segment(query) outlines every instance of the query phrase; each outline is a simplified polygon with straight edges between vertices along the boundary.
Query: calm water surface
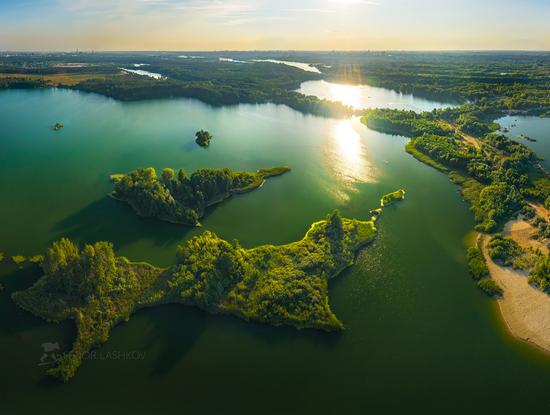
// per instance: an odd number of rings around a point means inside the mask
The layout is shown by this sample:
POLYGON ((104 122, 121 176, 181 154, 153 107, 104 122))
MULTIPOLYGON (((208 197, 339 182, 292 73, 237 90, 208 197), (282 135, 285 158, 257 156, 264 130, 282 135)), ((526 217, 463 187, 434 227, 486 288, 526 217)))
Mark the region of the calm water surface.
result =
POLYGON ((512 338, 505 330, 494 303, 484 297, 467 275, 463 240, 473 225, 472 215, 447 177, 413 159, 403 149, 406 139, 369 131, 355 119, 339 120, 305 116, 286 107, 271 105, 244 105, 215 109, 196 101, 181 99, 128 103, 122 103, 96 95, 63 90, 0 91, 0 195, 0 249, 9 255, 41 253, 55 239, 66 235, 81 243, 102 240, 112 240, 119 254, 165 266, 174 262, 176 245, 207 228, 228 239, 237 238, 247 247, 268 243, 285 243, 301 238, 311 223, 337 207, 347 216, 366 219, 370 208, 377 206, 380 195, 400 187, 407 189, 407 201, 385 209, 376 241, 359 255, 356 265, 330 283, 330 302, 347 329, 340 335, 273 327, 243 322, 235 318, 210 316, 192 308, 175 305, 140 311, 130 321, 115 328, 109 341, 82 365, 75 378, 65 385, 45 380, 45 366, 39 366, 43 342, 58 342, 66 350, 75 336, 72 324, 52 325, 15 308, 10 299, 11 292, 30 286, 40 275, 32 266, 19 269, 7 262, 0 264, 0 281, 5 288, 0 294, 0 414, 79 414, 162 413, 368 413, 517 413, 549 411, 550 357, 512 338), (230 199, 210 211, 199 231, 139 218, 124 205, 105 197, 110 190, 109 174, 147 166, 195 169, 202 167, 228 167, 243 171, 282 164, 291 165, 293 172, 271 180, 258 191, 230 199), (216 137, 208 150, 197 147, 193 141, 194 132, 205 127, 216 137), (54 133, 50 126, 60 120, 66 127, 54 133), (113 357, 138 351, 127 359, 113 357))
POLYGON ((550 118, 544 118, 532 116, 509 116, 496 120, 501 126, 509 129, 507 135, 528 146, 540 157, 544 159, 542 164, 550 171, 550 118), (520 137, 522 134, 538 141, 532 142, 520 137))
POLYGON ((433 109, 449 107, 455 105, 452 103, 444 103, 416 97, 410 94, 404 94, 392 90, 366 85, 349 85, 333 83, 321 80, 303 82, 298 92, 307 95, 313 95, 320 98, 340 102, 351 107, 356 109, 375 108, 387 108, 405 110, 411 110, 417 112, 432 111, 433 109))

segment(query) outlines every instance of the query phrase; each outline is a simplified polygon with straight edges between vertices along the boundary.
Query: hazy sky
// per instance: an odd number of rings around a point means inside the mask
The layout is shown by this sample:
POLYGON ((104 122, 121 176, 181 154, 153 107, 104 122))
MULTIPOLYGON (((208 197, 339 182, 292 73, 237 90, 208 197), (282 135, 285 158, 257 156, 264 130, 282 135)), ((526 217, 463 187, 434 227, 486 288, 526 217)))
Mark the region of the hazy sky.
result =
POLYGON ((394 49, 417 50, 466 49, 550 50, 550 0, 303 0, 299 1, 283 0, 0 0, 0 50, 164 50, 317 49, 364 50, 394 49))

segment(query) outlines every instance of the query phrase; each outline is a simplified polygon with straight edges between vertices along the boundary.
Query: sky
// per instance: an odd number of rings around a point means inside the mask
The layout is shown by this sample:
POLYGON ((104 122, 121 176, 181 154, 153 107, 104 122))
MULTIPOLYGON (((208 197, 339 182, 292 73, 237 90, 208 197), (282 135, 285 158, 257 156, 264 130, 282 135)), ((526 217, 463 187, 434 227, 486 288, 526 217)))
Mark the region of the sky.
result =
POLYGON ((113 50, 175 50, 179 51, 206 50, 550 50, 550 0, 293 0, 0 0, 0 50, 34 51, 113 50))

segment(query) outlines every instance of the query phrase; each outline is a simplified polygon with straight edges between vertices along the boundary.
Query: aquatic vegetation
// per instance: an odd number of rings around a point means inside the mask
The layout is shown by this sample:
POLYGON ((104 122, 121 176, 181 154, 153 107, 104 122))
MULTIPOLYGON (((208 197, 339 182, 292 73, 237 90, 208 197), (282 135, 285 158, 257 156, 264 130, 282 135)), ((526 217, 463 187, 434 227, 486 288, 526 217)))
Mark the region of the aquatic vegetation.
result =
POLYGON ((352 265, 359 249, 373 240, 377 232, 374 220, 368 222, 343 218, 335 210, 323 220, 313 224, 302 240, 282 246, 265 245, 246 250, 236 241, 228 242, 208 231, 190 240, 177 250, 177 264, 167 269, 161 269, 145 263, 131 263, 125 258, 115 256, 112 243, 100 242, 80 248, 68 239, 61 239, 48 249, 42 263, 44 274, 31 288, 14 293, 12 297, 18 306, 48 321, 57 322, 68 319, 74 320, 77 328, 77 336, 70 351, 59 358, 56 366, 47 373, 66 381, 74 375, 84 356, 90 349, 106 341, 112 328, 121 321, 128 320, 133 312, 140 308, 169 303, 178 303, 198 307, 214 314, 230 314, 245 319, 276 325, 289 325, 300 329, 311 328, 329 331, 342 330, 344 326, 331 310, 328 299, 328 280, 340 274, 343 269, 352 265))
POLYGON ((240 194, 257 189, 262 186, 266 179, 289 172, 290 168, 283 166, 266 169, 261 169, 254 173, 242 172, 234 172, 228 169, 202 169, 195 171, 189 178, 182 168, 177 173, 172 169, 168 168, 164 169, 159 177, 153 168, 138 169, 126 175, 111 175, 111 179, 114 183, 114 189, 110 196, 116 199, 128 203, 138 215, 146 217, 153 217, 169 222, 194 226, 199 225, 199 219, 204 216, 206 208, 216 204, 236 194, 240 194))

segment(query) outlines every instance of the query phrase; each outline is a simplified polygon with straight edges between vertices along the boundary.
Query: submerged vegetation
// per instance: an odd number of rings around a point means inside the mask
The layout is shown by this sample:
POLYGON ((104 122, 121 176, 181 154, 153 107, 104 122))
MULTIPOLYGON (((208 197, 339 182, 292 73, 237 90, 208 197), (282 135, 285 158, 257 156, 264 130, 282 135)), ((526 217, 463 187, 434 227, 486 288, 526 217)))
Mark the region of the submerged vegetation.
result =
POLYGON ((240 172, 234 172, 229 169, 201 169, 188 176, 182 168, 176 173, 173 169, 167 168, 162 171, 159 177, 153 167, 136 170, 126 175, 112 175, 111 179, 114 183, 114 189, 110 196, 116 199, 128 203, 138 215, 146 217, 153 217, 170 222, 194 226, 199 225, 199 219, 204 216, 206 208, 222 201, 234 195, 251 191, 260 187, 267 178, 280 175, 290 171, 285 165, 268 169, 260 169, 256 173, 240 172))
POLYGON ((377 231, 374 220, 366 222, 342 218, 337 210, 323 220, 313 224, 302 240, 282 246, 266 245, 251 249, 244 249, 238 241, 228 242, 208 231, 190 240, 177 250, 177 264, 167 269, 161 269, 145 263, 131 263, 125 258, 116 256, 111 243, 100 242, 80 248, 68 239, 61 239, 48 249, 42 263, 44 274, 31 288, 13 294, 12 299, 22 308, 49 321, 57 322, 68 319, 74 320, 77 328, 77 336, 70 351, 57 359, 57 366, 49 370, 49 374, 66 381, 74 375, 85 353, 107 340, 111 330, 118 323, 129 319, 132 313, 140 308, 169 303, 180 303, 201 308, 211 313, 235 315, 244 319, 277 325, 285 324, 299 328, 312 328, 330 331, 342 330, 344 326, 333 313, 328 303, 328 281, 354 262, 355 255, 360 248, 373 240, 377 231))

